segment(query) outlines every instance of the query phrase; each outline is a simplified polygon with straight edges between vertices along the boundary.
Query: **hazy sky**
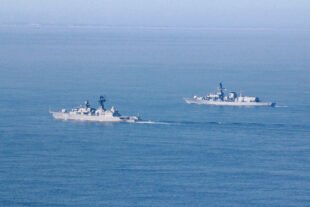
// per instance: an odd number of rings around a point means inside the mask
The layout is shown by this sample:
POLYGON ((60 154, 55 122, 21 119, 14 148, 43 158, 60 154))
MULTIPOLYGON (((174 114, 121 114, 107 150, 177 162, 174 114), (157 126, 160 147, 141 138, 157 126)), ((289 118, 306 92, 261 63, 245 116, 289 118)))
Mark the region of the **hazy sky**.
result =
POLYGON ((0 0, 0 24, 27 24, 31 23, 46 24, 81 24, 111 26, 155 26, 198 27, 247 27, 290 28, 310 28, 310 0, 0 0))

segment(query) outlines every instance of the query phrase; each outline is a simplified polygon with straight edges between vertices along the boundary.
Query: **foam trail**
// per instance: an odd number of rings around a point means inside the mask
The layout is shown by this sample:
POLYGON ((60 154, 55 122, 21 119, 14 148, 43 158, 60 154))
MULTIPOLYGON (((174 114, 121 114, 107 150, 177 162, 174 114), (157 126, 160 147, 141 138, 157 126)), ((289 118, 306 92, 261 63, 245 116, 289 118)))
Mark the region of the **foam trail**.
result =
POLYGON ((170 123, 165 122, 161 122, 147 121, 138 121, 135 123, 142 124, 153 124, 166 125, 170 125, 170 123))
POLYGON ((289 106, 283 105, 277 105, 274 107, 279 108, 287 108, 289 106))

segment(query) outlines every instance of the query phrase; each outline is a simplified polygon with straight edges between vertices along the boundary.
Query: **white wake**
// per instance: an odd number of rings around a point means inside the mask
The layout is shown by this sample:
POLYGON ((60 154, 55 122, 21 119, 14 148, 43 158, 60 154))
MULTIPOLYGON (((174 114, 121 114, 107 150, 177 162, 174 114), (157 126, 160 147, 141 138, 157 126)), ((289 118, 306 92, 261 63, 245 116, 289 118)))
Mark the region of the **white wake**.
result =
POLYGON ((138 121, 134 123, 143 124, 154 124, 165 125, 169 125, 171 124, 166 122, 162 122, 148 121, 138 121))

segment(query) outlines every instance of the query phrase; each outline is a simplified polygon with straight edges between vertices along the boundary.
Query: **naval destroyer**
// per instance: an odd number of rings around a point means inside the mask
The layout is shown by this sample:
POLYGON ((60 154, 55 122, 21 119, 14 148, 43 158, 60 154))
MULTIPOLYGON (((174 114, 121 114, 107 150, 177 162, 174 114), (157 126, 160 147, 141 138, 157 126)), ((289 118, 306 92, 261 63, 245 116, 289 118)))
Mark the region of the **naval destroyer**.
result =
POLYGON ((225 96, 224 92, 225 88, 224 89, 221 82, 219 85, 218 92, 214 94, 209 94, 203 97, 194 96, 193 98, 185 98, 185 102, 189 104, 204 104, 208 105, 229 106, 275 106, 275 103, 269 102, 261 102, 259 98, 255 97, 243 96, 240 92, 239 97, 236 92, 229 92, 228 96, 225 96))
POLYGON ((127 122, 132 123, 140 120, 141 119, 137 116, 122 116, 114 106, 110 109, 105 109, 104 104, 106 100, 103 96, 100 96, 98 109, 92 108, 90 106, 89 102, 85 101, 84 105, 79 106, 81 107, 74 108, 70 111, 68 112, 65 108, 60 111, 56 112, 50 111, 50 112, 53 116, 55 119, 64 120, 91 121, 100 122, 127 122))

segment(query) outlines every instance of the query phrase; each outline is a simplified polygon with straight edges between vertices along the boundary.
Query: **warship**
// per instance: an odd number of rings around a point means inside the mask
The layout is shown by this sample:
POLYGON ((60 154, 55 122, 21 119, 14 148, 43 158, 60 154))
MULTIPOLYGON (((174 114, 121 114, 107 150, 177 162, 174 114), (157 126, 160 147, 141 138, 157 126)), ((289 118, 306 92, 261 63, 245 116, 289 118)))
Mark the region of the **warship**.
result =
POLYGON ((194 96, 193 98, 186 98, 184 99, 186 103, 191 104, 204 104, 208 105, 229 106, 275 106, 275 103, 269 102, 261 102, 259 98, 255 97, 243 96, 240 92, 239 97, 236 92, 229 92, 228 96, 225 96, 224 92, 225 88, 224 89, 221 82, 219 85, 218 92, 214 94, 209 94, 203 97, 194 96))
POLYGON ((105 109, 104 104, 107 100, 103 97, 105 96, 100 96, 98 109, 92 108, 90 106, 89 102, 85 100, 84 104, 79 107, 75 108, 68 112, 65 108, 60 111, 56 112, 50 111, 50 112, 55 119, 62 120, 70 120, 85 121, 106 122, 126 122, 133 123, 140 120, 141 119, 137 116, 122 116, 119 112, 115 107, 113 107, 109 110, 110 109, 105 109))

